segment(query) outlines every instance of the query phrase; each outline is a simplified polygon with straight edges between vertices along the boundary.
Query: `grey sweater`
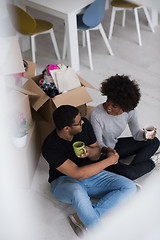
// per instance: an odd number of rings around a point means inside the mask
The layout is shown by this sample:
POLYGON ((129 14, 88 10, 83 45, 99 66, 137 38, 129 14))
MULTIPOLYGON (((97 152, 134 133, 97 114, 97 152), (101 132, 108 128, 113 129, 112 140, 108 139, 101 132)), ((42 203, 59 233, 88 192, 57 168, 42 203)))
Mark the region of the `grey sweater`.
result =
POLYGON ((129 128, 134 139, 140 141, 144 140, 143 137, 143 130, 141 130, 138 123, 136 111, 135 109, 127 113, 128 112, 123 112, 122 114, 114 116, 113 115, 109 115, 104 109, 102 103, 95 108, 94 108, 90 114, 90 121, 93 127, 98 143, 101 148, 104 147, 114 148, 117 142, 117 139, 122 133, 125 129, 128 123, 129 128))

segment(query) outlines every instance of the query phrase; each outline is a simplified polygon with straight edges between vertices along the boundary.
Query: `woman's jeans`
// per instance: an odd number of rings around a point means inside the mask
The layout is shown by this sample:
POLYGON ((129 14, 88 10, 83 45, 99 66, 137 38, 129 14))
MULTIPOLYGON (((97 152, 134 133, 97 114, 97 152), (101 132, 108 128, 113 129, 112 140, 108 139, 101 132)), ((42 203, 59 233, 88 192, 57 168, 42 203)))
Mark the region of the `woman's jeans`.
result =
POLYGON ((127 201, 136 191, 136 186, 134 182, 122 176, 104 170, 96 175, 87 179, 80 181, 67 176, 61 176, 55 180, 51 184, 51 188, 52 192, 57 199, 65 203, 72 204, 77 212, 78 216, 85 226, 88 228, 92 227, 99 222, 99 218, 117 206, 127 201), (98 201, 92 205, 90 197, 98 199, 98 201))
POLYGON ((124 176, 129 178, 133 180, 140 177, 149 172, 155 167, 155 165, 151 158, 157 150, 159 146, 159 141, 156 137, 152 140, 148 139, 147 141, 137 141, 135 140, 131 137, 127 137, 123 138, 119 138, 117 143, 114 149, 118 152, 120 159, 135 155, 130 165, 127 165, 119 161, 116 165, 112 165, 105 169, 108 171, 110 171, 124 176))

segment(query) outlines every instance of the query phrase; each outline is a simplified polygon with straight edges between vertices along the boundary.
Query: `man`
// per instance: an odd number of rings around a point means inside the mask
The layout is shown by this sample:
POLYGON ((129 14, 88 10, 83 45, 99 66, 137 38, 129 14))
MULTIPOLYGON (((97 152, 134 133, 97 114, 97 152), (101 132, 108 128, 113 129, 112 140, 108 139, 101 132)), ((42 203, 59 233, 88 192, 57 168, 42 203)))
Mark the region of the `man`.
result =
POLYGON ((45 140, 42 147, 42 154, 49 164, 49 180, 53 194, 56 198, 65 203, 72 204, 77 212, 78 217, 74 214, 70 216, 70 220, 81 229, 90 229, 99 222, 100 217, 105 214, 118 205, 127 201, 136 191, 136 187, 134 182, 122 176, 103 170, 107 167, 117 163, 119 157, 115 150, 113 155, 100 161, 101 153, 90 122, 85 118, 82 119, 78 109, 69 105, 63 105, 57 108, 53 114, 53 118, 56 128, 45 140), (73 147, 73 143, 77 141, 83 141, 86 146, 86 153, 77 157, 74 152, 73 147), (92 205, 90 198, 100 199, 92 205))

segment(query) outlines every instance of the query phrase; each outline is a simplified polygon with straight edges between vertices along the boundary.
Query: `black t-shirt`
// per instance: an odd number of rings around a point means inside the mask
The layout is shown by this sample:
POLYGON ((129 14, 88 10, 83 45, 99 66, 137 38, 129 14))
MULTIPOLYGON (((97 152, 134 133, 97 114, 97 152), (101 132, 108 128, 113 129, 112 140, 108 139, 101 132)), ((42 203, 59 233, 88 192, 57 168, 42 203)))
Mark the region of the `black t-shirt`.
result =
POLYGON ((74 136, 72 141, 68 141, 61 138, 57 135, 56 130, 53 131, 45 140, 42 147, 42 154, 43 156, 49 164, 49 180, 47 181, 51 182, 55 179, 59 177, 65 175, 55 169, 64 163, 67 159, 71 160, 79 166, 82 166, 87 165, 92 163, 92 161, 88 158, 81 159, 76 156, 73 149, 73 143, 77 141, 82 141, 84 142, 86 146, 88 146, 96 142, 97 141, 92 127, 90 123, 85 117, 81 119, 85 122, 82 125, 82 131, 76 135, 74 136))

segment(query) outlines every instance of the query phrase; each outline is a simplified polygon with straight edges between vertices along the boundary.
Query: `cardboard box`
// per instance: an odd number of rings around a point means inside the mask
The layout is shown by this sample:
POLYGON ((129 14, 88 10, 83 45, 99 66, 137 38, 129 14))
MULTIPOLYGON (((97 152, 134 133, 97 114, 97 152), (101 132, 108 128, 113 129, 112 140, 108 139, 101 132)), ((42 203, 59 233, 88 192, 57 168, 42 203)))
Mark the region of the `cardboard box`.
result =
POLYGON ((96 107, 93 106, 87 106, 87 111, 86 118, 89 119, 90 112, 96 107))
POLYGON ((54 130, 54 126, 48 122, 44 120, 38 112, 34 111, 34 109, 32 109, 32 114, 33 118, 35 121, 37 125, 37 129, 39 137, 40 143, 40 147, 41 147, 46 137, 54 130))
POLYGON ((15 81, 15 85, 20 87, 24 86, 23 85, 26 81, 27 80, 30 78, 34 77, 35 76, 35 72, 36 64, 32 62, 26 60, 25 59, 23 63, 26 65, 25 72, 23 73, 16 74, 14 75, 15 81))
POLYGON ((35 121, 33 121, 32 127, 29 131, 27 137, 27 142, 24 148, 16 148, 12 143, 10 149, 13 163, 16 170, 15 176, 14 178, 16 182, 16 186, 19 187, 25 188, 29 188, 31 185, 36 168, 40 157, 41 151, 41 147, 39 142, 39 138, 37 128, 35 121))
POLYGON ((31 108, 30 107, 29 99, 28 95, 26 95, 20 92, 12 90, 12 91, 9 92, 7 98, 8 96, 8 102, 9 108, 8 106, 9 112, 9 116, 11 113, 11 116, 17 112, 21 112, 25 114, 23 115, 27 118, 27 122, 30 124, 32 124, 31 108))
POLYGON ((31 78, 35 76, 36 63, 25 60, 26 61, 28 66, 25 72, 24 73, 24 78, 28 78, 27 79, 31 78))
MULTIPOLYGON (((25 61, 27 64, 27 69, 25 70, 22 71, 24 72, 19 72, 12 74, 6 75, 5 78, 6 85, 13 88, 17 86, 18 87, 22 87, 25 82, 30 78, 34 77, 35 75, 35 67, 36 67, 35 63, 25 60, 25 61)), ((18 70, 20 71, 20 69, 18 70)), ((23 68, 24 70, 24 67, 23 68)))
POLYGON ((61 94, 58 95, 53 98, 51 98, 37 85, 38 81, 42 78, 42 74, 29 79, 24 85, 23 84, 24 89, 31 91, 36 94, 39 98, 31 98, 31 105, 35 111, 37 111, 41 116, 44 120, 48 122, 54 127, 54 125, 52 115, 55 109, 61 105, 65 104, 72 105, 79 108, 80 111, 83 117, 84 116, 86 115, 86 103, 90 102, 93 100, 92 99, 87 91, 86 87, 92 88, 95 89, 93 86, 84 80, 79 76, 78 76, 80 80, 81 84, 81 87, 71 90, 65 93, 61 94))
POLYGON ((29 98, 34 96, 34 97, 38 96, 36 94, 21 88, 17 87, 16 87, 12 89, 9 89, 7 94, 8 106, 8 115, 11 116, 16 112, 23 112, 26 118, 27 118, 27 122, 30 124, 32 124, 32 120, 31 109, 29 98))

